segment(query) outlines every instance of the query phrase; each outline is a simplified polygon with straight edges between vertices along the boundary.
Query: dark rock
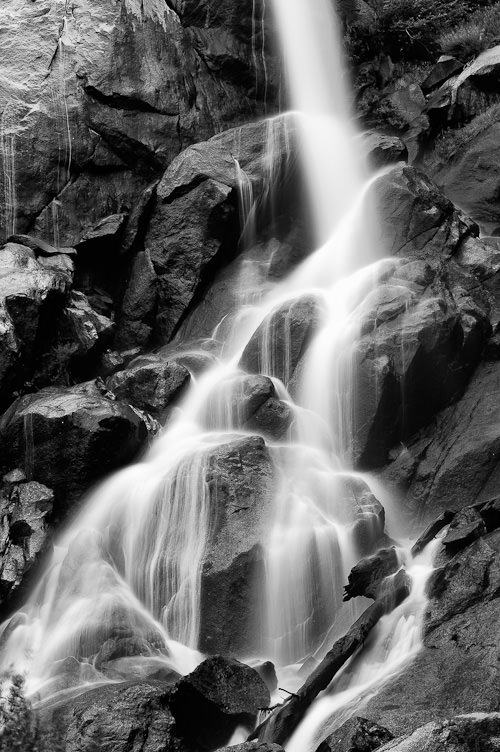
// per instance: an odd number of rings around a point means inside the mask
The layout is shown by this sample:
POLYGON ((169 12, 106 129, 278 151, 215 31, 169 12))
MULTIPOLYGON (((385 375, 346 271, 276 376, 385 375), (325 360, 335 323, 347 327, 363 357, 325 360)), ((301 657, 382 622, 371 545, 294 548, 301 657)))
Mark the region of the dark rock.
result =
POLYGON ((408 158, 408 151, 404 143, 397 136, 388 136, 375 131, 371 131, 364 135, 367 143, 368 156, 371 162, 374 166, 379 168, 400 161, 406 161, 408 158))
POLYGON ((322 312, 321 304, 315 297, 302 297, 283 303, 267 316, 251 337, 241 356, 240 367, 249 372, 257 374, 264 372, 268 376, 278 377, 287 386, 293 378, 295 372, 306 350, 318 328, 322 312), (271 343, 271 352, 266 352, 266 343, 271 343))
POLYGON ((3 477, 4 485, 0 492, 0 601, 5 601, 14 595, 22 585, 26 576, 37 562, 41 553, 47 548, 48 528, 45 518, 52 510, 54 495, 51 489, 35 481, 27 482, 22 471, 16 470, 3 477))
POLYGON ((383 747, 384 752, 421 752, 424 748, 426 752, 441 752, 448 750, 455 752, 475 752, 479 750, 483 752, 493 752, 497 749, 500 726, 500 713, 472 713, 456 716, 448 720, 433 721, 409 735, 394 740, 383 747))
POLYGON ((132 268, 131 277, 126 290, 118 323, 116 343, 119 348, 125 349, 148 344, 152 336, 156 306, 158 280, 148 250, 137 254, 132 268))
POLYGON ((80 244, 89 243, 93 241, 100 241, 106 239, 115 239, 122 229, 127 218, 128 214, 114 214, 103 218, 103 219, 98 222, 96 226, 86 231, 80 238, 80 244))
POLYGON ((396 82, 396 90, 388 97, 396 114, 406 125, 403 136, 404 143, 408 151, 408 157, 411 163, 417 158, 423 140, 429 129, 429 120, 425 112, 426 102, 423 92, 419 85, 413 81, 407 80, 403 77, 396 82))
POLYGON ((351 520, 353 527, 353 539, 358 551, 361 556, 369 555, 384 541, 385 525, 385 510, 373 493, 367 483, 360 478, 353 476, 344 479, 346 511, 346 519, 351 520))
POLYGON ((111 340, 115 326, 113 321, 93 310, 86 296, 82 292, 72 291, 69 297, 68 304, 63 312, 69 330, 68 335, 76 345, 75 357, 82 358, 99 350, 103 350, 111 340))
POLYGON ((0 249, 0 264, 3 272, 0 281, 0 317, 2 321, 0 340, 0 400, 5 401, 11 394, 14 388, 32 376, 37 366, 37 357, 44 348, 49 338, 49 331, 54 325, 54 319, 62 308, 72 277, 71 273, 47 268, 36 259, 32 249, 14 243, 9 243, 0 249))
POLYGON ((155 416, 164 416, 166 410, 172 402, 178 398, 190 381, 190 374, 184 366, 174 361, 167 361, 152 358, 132 362, 126 370, 122 370, 112 376, 107 382, 107 388, 115 394, 119 400, 130 403, 141 410, 145 410, 155 416))
POLYGON ((193 672, 179 681, 171 693, 170 704, 171 711, 180 730, 196 749, 213 751, 229 740, 236 728, 243 725, 249 729, 253 727, 260 708, 268 707, 270 700, 269 691, 257 672, 248 666, 233 659, 227 659, 220 656, 214 656, 207 659, 193 672))
MULTIPOLYGON (((152 264, 157 280, 157 309, 154 313, 155 299, 151 299, 148 313, 156 316, 156 330, 163 341, 168 341, 190 308, 198 303, 201 293, 213 281, 214 272, 236 257, 240 233, 236 194, 242 170, 257 193, 267 187, 271 176, 283 170, 288 157, 287 118, 272 121, 275 147, 272 165, 266 158, 269 122, 258 122, 225 132, 204 143, 194 145, 183 152, 169 166, 157 188, 157 198, 152 214, 145 242, 146 254, 152 264)), ((125 320, 131 317, 124 311, 125 320)))
POLYGON ((439 414, 432 425, 400 451, 398 455, 383 473, 387 483, 398 492, 409 513, 423 522, 429 521, 443 510, 458 510, 475 503, 484 502, 496 497, 498 492, 500 437, 498 408, 500 388, 500 364, 496 362, 482 364, 472 378, 465 394, 458 403, 439 414))
POLYGON ((348 583, 345 587, 344 601, 347 601, 355 597, 360 596, 377 599, 381 586, 386 577, 396 573, 401 568, 401 562, 395 547, 383 549, 372 556, 361 560, 351 571, 348 577, 348 583))
POLYGON ((486 525, 479 511, 471 508, 460 511, 456 514, 442 542, 448 552, 455 553, 461 549, 469 545, 486 533, 486 525))
POLYGON ((424 646, 413 662, 383 688, 378 695, 368 702, 365 713, 378 722, 391 728, 396 735, 410 732, 422 725, 438 718, 446 718, 458 713, 500 711, 498 673, 493 669, 500 647, 500 639, 492 626, 500 616, 500 571, 499 567, 500 535, 498 530, 477 540, 447 560, 432 576, 428 586, 430 599, 425 620, 424 646))
POLYGON ((268 689, 271 694, 278 688, 278 681, 274 664, 270 660, 263 663, 254 666, 254 668, 262 679, 266 685, 268 689))
POLYGON ((259 616, 262 612, 265 575, 265 555, 263 545, 271 519, 273 508, 274 467, 263 438, 252 436, 224 444, 213 450, 207 459, 206 481, 209 485, 212 514, 212 534, 206 550, 201 581, 201 617, 199 650, 208 653, 220 652, 225 654, 248 655, 259 645, 259 616))
POLYGON ((411 553, 413 557, 418 556, 425 548, 437 535, 441 530, 453 520, 455 514, 449 510, 445 510, 440 516, 431 523, 421 534, 413 546, 412 545, 411 553))
POLYGON ((191 748, 181 736, 169 708, 169 685, 151 681, 113 684, 93 689, 77 697, 59 704, 55 709, 43 711, 41 724, 58 729, 64 741, 66 752, 94 752, 97 748, 103 752, 129 752, 131 741, 142 752, 190 752, 191 748))
POLYGON ((72 256, 77 255, 77 249, 67 247, 63 248, 55 247, 41 239, 28 235, 12 235, 7 241, 27 247, 33 250, 37 256, 50 256, 62 254, 72 256))
POLYGON ((424 80, 421 85, 422 90, 427 93, 441 85, 452 76, 462 72, 464 64, 452 56, 446 55, 442 55, 424 80))
POLYGON ((369 720, 359 717, 354 717, 343 724, 323 742, 318 748, 316 752, 372 752, 393 739, 394 735, 385 728, 369 720))
POLYGON ((34 477, 55 490, 55 511, 59 515, 66 511, 90 486, 104 475, 132 460, 144 445, 149 433, 145 419, 128 405, 113 400, 103 394, 94 381, 69 388, 46 388, 33 395, 27 395, 15 401, 0 420, 0 440, 4 462, 24 468, 28 478, 34 477))

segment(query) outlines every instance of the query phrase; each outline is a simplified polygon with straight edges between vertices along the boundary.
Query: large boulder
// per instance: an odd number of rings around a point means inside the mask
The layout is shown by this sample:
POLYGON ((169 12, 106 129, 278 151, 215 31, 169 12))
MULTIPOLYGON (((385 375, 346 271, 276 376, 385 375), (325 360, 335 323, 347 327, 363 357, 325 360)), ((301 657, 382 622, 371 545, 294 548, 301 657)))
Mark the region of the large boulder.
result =
POLYGON ((353 461, 363 467, 373 467, 386 462, 390 447, 409 438, 421 427, 431 421, 436 412, 459 399, 480 358, 491 331, 488 299, 478 286, 475 275, 449 260, 446 267, 438 257, 428 261, 412 260, 396 264, 393 274, 376 287, 364 302, 360 321, 361 337, 354 342, 347 365, 354 364, 351 446, 345 450, 352 452, 353 461))
POLYGON ((24 380, 32 377, 38 365, 38 358, 46 350, 51 339, 51 330, 65 303, 66 295, 72 280, 71 266, 58 268, 54 259, 61 256, 50 257, 48 266, 37 258, 32 248, 11 242, 0 248, 0 264, 2 271, 0 279, 0 401, 5 403, 15 388, 20 386, 24 380))
POLYGON ((259 54, 252 55, 250 28, 263 7, 248 0, 237 9, 233 2, 224 2, 224 13, 209 0, 199 3, 165 3, 154 0, 146 4, 133 0, 105 7, 95 0, 80 0, 70 12, 62 0, 27 5, 21 0, 12 0, 2 14, 7 42, 2 45, 0 64, 3 72, 6 143, 0 226, 7 233, 24 232, 33 225, 56 245, 75 245, 109 215, 133 215, 135 204, 152 178, 158 177, 183 146, 260 113, 273 102, 276 91, 274 69, 270 57, 264 55, 264 38, 259 41, 259 54))
POLYGON ((344 723, 334 732, 326 738, 315 752, 372 752, 393 739, 393 734, 385 728, 367 719, 359 717, 354 717, 344 723))
POLYGON ((199 649, 204 652, 237 655, 249 655, 259 644, 259 616, 262 612, 265 589, 265 555, 264 544, 271 524, 273 508, 274 470, 272 459, 263 439, 256 436, 249 436, 221 445, 208 455, 206 465, 206 480, 209 490, 212 513, 210 538, 205 552, 201 577, 200 632, 199 649))
POLYGON ((473 503, 487 500, 496 495, 500 476, 499 454, 500 450, 500 417, 498 408, 500 389, 500 363, 493 362, 481 365, 472 379, 465 394, 457 404, 438 414, 432 424, 405 446, 398 449, 392 462, 382 473, 386 483, 398 493, 409 514, 420 521, 427 521, 445 509, 456 510, 473 503))
POLYGON ((191 752, 192 748, 180 735, 169 707, 169 686, 159 681, 121 683, 102 686, 82 694, 78 698, 62 702, 53 710, 44 711, 41 716, 42 727, 54 739, 54 749, 59 748, 55 742, 59 741, 65 752, 93 752, 97 749, 107 752, 128 752, 132 747, 143 752, 191 752))
POLYGON ((258 195, 286 166, 289 150, 288 132, 294 122, 285 116, 271 121, 261 121, 224 132, 208 141, 191 146, 179 155, 168 168, 160 181, 145 241, 144 257, 134 266, 119 326, 119 337, 130 343, 134 337, 140 344, 150 333, 151 321, 156 334, 163 342, 168 341, 191 308, 197 305, 217 270, 236 257, 241 229, 238 216, 238 191, 243 180, 258 195), (145 285, 140 279, 146 268, 149 298, 140 304, 146 328, 138 325, 137 312, 131 309, 129 298, 135 298, 133 291, 145 285), (274 150, 272 160, 267 159, 267 146, 269 138, 273 139, 274 150))
POLYGON ((212 656, 199 665, 192 673, 181 679, 173 689, 170 699, 170 708, 179 729, 196 750, 213 750, 228 742, 236 728, 243 726, 249 731, 253 728, 260 709, 268 707, 270 703, 270 694, 264 682, 255 670, 238 661, 217 656, 212 656))
POLYGON ((3 462, 11 466, 22 467, 28 478, 35 478, 55 491, 55 513, 60 516, 94 483, 106 474, 132 460, 144 445, 148 437, 148 423, 145 417, 125 403, 117 401, 96 382, 90 382, 75 387, 63 388, 48 387, 37 393, 18 398, 0 420, 0 441, 3 462))

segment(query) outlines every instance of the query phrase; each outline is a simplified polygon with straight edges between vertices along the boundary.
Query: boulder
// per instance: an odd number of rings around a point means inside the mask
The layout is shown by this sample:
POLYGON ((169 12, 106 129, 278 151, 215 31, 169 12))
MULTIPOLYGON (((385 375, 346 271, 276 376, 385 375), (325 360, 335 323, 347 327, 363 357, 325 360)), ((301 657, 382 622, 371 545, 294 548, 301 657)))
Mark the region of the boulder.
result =
POLYGON ((379 551, 374 555, 361 560, 351 571, 348 577, 348 583, 345 587, 344 601, 347 601, 355 597, 360 596, 376 599, 378 595, 384 580, 391 575, 395 574, 401 567, 401 562, 396 547, 391 547, 379 551))
POLYGON ((118 399, 128 403, 157 417, 164 417, 166 409, 179 397, 190 381, 189 371, 179 363, 154 357, 144 357, 132 362, 127 368, 116 373, 107 380, 107 388, 115 394, 118 399))
POLYGON ((82 292, 72 291, 69 297, 67 306, 64 311, 64 320, 63 327, 66 331, 68 339, 75 343, 75 350, 74 357, 80 360, 92 355, 96 355, 103 351, 110 342, 113 336, 115 327, 114 322, 94 310, 91 306, 87 298, 82 292))
POLYGON ((3 462, 23 468, 28 478, 35 478, 54 490, 55 498, 54 512, 59 516, 66 512, 77 499, 104 475, 131 461, 143 447, 148 437, 148 425, 146 419, 127 404, 114 400, 94 381, 73 387, 65 388, 50 387, 20 398, 11 405, 0 421, 0 442, 3 462))
POLYGON ((353 475, 344 477, 343 482, 345 513, 345 520, 350 522, 352 526, 352 537, 359 556, 368 556, 384 542, 385 530, 385 510, 373 493, 368 484, 361 478, 353 475))
POLYGON ((72 278, 72 272, 55 268, 48 268, 37 259, 33 250, 25 246, 10 242, 0 249, 0 264, 2 271, 0 282, 0 401, 5 403, 15 388, 20 386, 24 380, 32 377, 38 365, 37 358, 46 350, 51 338, 51 331, 64 304, 72 278))
POLYGON ((498 746, 498 738, 500 730, 500 713, 471 713, 456 716, 448 720, 436 720, 418 729, 412 733, 388 743, 380 749, 384 752, 420 752, 424 749, 428 752, 441 752, 445 750, 456 752, 474 752, 479 749, 483 752, 495 752, 498 746))
POLYGON ((437 415, 433 423, 405 446, 397 451, 392 462, 382 473, 387 484, 398 493, 408 513, 422 523, 430 520, 443 510, 458 510, 477 502, 484 502, 496 496, 500 474, 498 459, 500 444, 498 397, 500 390, 500 364, 496 362, 483 363, 474 375, 464 395, 456 405, 445 410, 437 415))
POLYGON ((259 620, 265 595, 265 555, 264 546, 273 512, 274 466, 264 440, 256 436, 249 436, 221 445, 208 455, 206 463, 206 479, 209 489, 209 500, 212 510, 212 533, 205 552, 201 578, 200 632, 199 649, 206 653, 220 653, 234 655, 248 655, 260 645, 259 620))
POLYGON ((279 378, 286 386, 290 384, 304 354, 320 324, 322 309, 320 302, 314 296, 305 296, 284 302, 269 313, 250 338, 242 354, 239 365, 242 369, 255 374, 261 373, 279 378), (270 343, 271 350, 267 351, 270 343))
POLYGON ((436 258, 431 264, 421 260, 398 264, 392 275, 374 290, 365 301, 360 320, 361 337, 353 343, 351 361, 354 365, 353 390, 352 431, 350 444, 344 451, 351 452, 353 461, 363 468, 375 467, 387 461, 390 447, 409 438, 421 427, 431 421, 436 412, 460 398, 490 335, 488 299, 478 286, 475 276, 450 261, 445 270, 436 258))
POLYGON ((408 151, 404 143, 398 137, 385 135, 375 131, 370 131, 365 134, 365 139, 368 153, 368 157, 372 165, 377 168, 381 168, 396 162, 408 160, 408 151))
POLYGON ((424 80, 421 85, 422 90, 427 94, 434 89, 442 85, 447 80, 453 76, 461 73, 464 67, 464 63, 449 55, 442 55, 438 60, 424 80))
POLYGON ((254 724, 260 709, 268 707, 270 703, 270 695, 266 685, 255 670, 238 661, 218 656, 212 656, 199 665, 195 671, 180 680, 170 694, 170 708, 180 731, 196 750, 215 750, 230 739, 236 728, 243 726, 250 730, 254 724))
POLYGON ((385 728, 369 720, 359 717, 354 717, 343 724, 334 732, 327 737, 318 748, 315 752, 372 752, 393 739, 393 734, 385 728))
MULTIPOLYGON (((256 196, 271 185, 287 164, 289 149, 289 130, 292 126, 287 116, 271 121, 261 121, 224 132, 208 141, 189 147, 176 158, 165 172, 157 188, 157 195, 145 240, 145 256, 143 263, 150 262, 156 278, 156 296, 149 300, 148 316, 154 316, 157 334, 164 342, 170 339, 185 316, 198 302, 220 268, 236 257, 240 233, 237 194, 241 180, 247 181, 256 196), (271 162, 266 158, 268 139, 273 138, 274 150, 271 162)), ((122 314, 122 327, 130 329, 129 320, 137 321, 137 312, 130 311, 127 299, 122 314)), ((140 283, 138 277, 143 271, 135 267, 129 288, 135 289, 140 283)))
POLYGON ((161 682, 150 681, 112 684, 92 689, 70 700, 64 701, 51 710, 42 711, 42 727, 52 731, 55 738, 61 737, 65 752, 93 752, 97 748, 103 752, 129 752, 131 743, 142 752, 192 752, 192 748, 181 736, 169 707, 169 685, 161 682))
POLYGON ((47 546, 49 530, 45 518, 52 511, 54 495, 51 489, 35 481, 26 481, 23 471, 14 471, 5 476, 0 495, 0 602, 8 601, 26 583, 25 579, 47 546))

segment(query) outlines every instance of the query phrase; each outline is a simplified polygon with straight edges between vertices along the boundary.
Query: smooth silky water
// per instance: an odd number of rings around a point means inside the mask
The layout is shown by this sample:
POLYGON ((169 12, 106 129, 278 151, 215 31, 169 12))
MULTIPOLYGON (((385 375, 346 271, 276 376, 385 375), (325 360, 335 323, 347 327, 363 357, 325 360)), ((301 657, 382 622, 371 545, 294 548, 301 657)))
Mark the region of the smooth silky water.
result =
MULTIPOLYGON (((351 116, 338 32, 329 0, 274 0, 272 8, 280 39, 289 90, 291 113, 269 121, 269 153, 281 138, 290 146, 289 124, 301 156, 318 249, 282 282, 263 285, 267 261, 243 264, 237 309, 215 328, 214 338, 221 346, 202 376, 193 376, 188 393, 141 462, 114 475, 90 495, 79 514, 59 536, 53 556, 25 606, 1 627, 1 671, 26 674, 28 691, 45 704, 104 682, 144 677, 160 669, 188 673, 204 658, 199 652, 201 571, 211 531, 210 499, 206 481, 207 460, 214 449, 242 434, 237 406, 242 374, 237 365, 248 341, 259 330, 261 373, 272 378, 279 397, 290 405, 294 419, 284 440, 269 444, 277 474, 273 521, 267 542, 267 581, 258 654, 241 658, 274 660, 282 686, 293 692, 337 637, 344 633, 366 605, 366 601, 341 603, 348 572, 361 556, 354 533, 351 483, 371 483, 368 477, 352 472, 353 352, 374 287, 401 263, 379 255, 377 219, 369 195, 375 177, 368 174, 351 116), (292 308, 306 298, 316 303, 317 331, 296 375, 291 373, 289 332, 279 332, 284 347, 277 351, 274 311, 285 306, 292 308), (101 672, 96 653, 116 632, 134 636, 138 655, 120 659, 113 680, 101 672)), ((420 650, 426 580, 431 568, 431 547, 413 563, 404 545, 400 552, 414 581, 411 597, 378 624, 365 650, 351 660, 324 695, 318 699, 287 746, 290 751, 307 752, 373 695, 420 650)), ((255 199, 250 181, 235 160, 235 174, 239 183, 244 246, 250 246, 255 236, 255 199)), ((390 505, 387 521, 388 533, 404 532, 395 505, 390 505)), ((270 169, 267 184, 272 186, 275 178, 270 169)))

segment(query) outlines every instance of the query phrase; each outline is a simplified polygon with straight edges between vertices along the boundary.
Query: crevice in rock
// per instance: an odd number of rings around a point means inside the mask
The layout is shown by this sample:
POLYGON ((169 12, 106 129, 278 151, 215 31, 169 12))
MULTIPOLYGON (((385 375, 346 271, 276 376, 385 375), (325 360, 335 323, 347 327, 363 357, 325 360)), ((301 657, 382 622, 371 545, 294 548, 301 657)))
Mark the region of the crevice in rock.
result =
POLYGON ((86 94, 93 99, 104 105, 114 109, 153 113, 171 116, 175 117, 179 115, 177 110, 172 112, 165 110, 158 109, 149 103, 137 97, 121 94, 114 92, 109 95, 104 93, 92 85, 85 85, 83 88, 86 94))

